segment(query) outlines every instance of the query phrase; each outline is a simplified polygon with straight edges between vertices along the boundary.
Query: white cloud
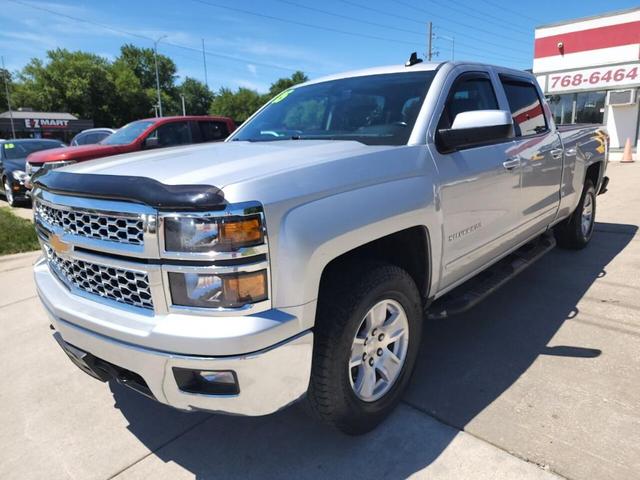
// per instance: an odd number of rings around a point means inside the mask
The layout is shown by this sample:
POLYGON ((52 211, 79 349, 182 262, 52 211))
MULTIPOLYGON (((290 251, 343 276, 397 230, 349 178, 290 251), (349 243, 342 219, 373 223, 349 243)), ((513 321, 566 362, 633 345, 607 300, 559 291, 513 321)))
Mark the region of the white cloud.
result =
POLYGON ((247 64, 246 66, 248 71, 255 77, 256 75, 257 77, 257 68, 255 65, 251 64, 247 64))

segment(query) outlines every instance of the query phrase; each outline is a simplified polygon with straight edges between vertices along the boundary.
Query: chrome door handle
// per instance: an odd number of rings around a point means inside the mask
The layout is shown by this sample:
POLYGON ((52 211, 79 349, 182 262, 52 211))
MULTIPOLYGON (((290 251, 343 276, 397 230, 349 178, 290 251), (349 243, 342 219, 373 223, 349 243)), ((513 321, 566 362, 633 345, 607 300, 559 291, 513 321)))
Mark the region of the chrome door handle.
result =
POLYGON ((550 152, 552 158, 557 160, 562 158, 564 151, 563 149, 559 148, 557 149, 552 149, 550 152))
POLYGON ((521 163, 520 158, 513 158, 503 162, 503 167, 508 170, 512 170, 519 166, 520 166, 521 163))

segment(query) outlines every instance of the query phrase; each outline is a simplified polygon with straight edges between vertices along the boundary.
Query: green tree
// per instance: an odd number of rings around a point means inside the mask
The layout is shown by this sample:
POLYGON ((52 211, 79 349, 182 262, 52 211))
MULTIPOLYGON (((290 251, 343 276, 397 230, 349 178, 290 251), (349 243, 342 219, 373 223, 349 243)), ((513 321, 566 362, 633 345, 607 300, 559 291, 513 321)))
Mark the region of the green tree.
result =
POLYGON ((269 94, 270 98, 275 96, 279 93, 295 85, 308 81, 308 77, 301 71, 296 71, 290 76, 292 77, 281 78, 272 83, 269 90, 269 94))
POLYGON ((186 77, 182 84, 178 88, 179 94, 184 96, 185 100, 185 105, 187 114, 192 115, 203 115, 207 114, 214 99, 214 94, 204 83, 190 77, 186 77))
POLYGON ((212 115, 221 115, 229 117, 240 123, 244 121, 265 103, 265 97, 252 89, 240 88, 235 92, 227 88, 222 88, 215 97, 209 110, 212 115))
POLYGON ((12 87, 12 77, 9 71, 5 69, 0 68, 0 112, 8 111, 8 105, 6 95, 6 86, 7 84, 11 95, 12 87))
POLYGON ((38 59, 32 59, 21 72, 15 90, 15 107, 26 106, 45 111, 65 111, 83 118, 92 118, 97 125, 109 125, 112 120, 110 105, 114 90, 109 73, 110 65, 107 60, 97 55, 79 51, 71 52, 65 49, 58 49, 47 52, 47 64, 38 59))

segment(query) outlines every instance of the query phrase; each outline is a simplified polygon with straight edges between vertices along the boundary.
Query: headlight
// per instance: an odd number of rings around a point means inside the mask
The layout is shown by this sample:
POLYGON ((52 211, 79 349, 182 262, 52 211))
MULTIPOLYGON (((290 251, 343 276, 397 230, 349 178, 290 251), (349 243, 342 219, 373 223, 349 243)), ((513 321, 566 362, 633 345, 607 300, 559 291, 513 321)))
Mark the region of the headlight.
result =
POLYGON ((204 273, 169 273, 170 290, 173 304, 183 306, 211 308, 238 308, 247 304, 259 302, 267 299, 267 270, 220 275, 204 273))
POLYGON ((12 173, 13 178, 18 181, 23 183, 27 176, 25 172, 21 170, 14 170, 12 173))
POLYGON ((164 221, 165 251, 170 252, 205 253, 215 251, 232 251, 247 247, 255 246, 264 243, 264 230, 261 214, 247 216, 229 217, 212 216, 190 217, 166 217, 164 221))

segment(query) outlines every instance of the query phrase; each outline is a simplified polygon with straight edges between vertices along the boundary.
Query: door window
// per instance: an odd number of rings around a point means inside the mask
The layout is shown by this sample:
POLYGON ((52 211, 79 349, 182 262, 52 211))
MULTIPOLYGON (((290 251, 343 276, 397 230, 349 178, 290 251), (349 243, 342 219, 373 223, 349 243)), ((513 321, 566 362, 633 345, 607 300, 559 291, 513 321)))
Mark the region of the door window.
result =
POLYGON ((158 147, 167 147, 192 143, 191 142, 191 137, 189 127, 187 122, 173 122, 161 126, 151 133, 148 138, 157 138, 157 143, 158 147))
POLYGON ((547 131, 547 126, 543 106, 538 95, 537 88, 532 84, 526 82, 507 79, 502 79, 502 82, 514 122, 516 136, 526 136, 538 134, 547 131))
POLYGON ((479 73, 471 73, 469 74, 464 74, 456 80, 449 95, 448 99, 445 105, 438 129, 444 129, 451 128, 456 116, 460 113, 469 111, 484 110, 494 110, 499 109, 497 99, 490 79, 487 74, 479 73))
POLYGON ((217 141, 225 139, 229 134, 227 126, 224 122, 208 121, 201 121, 197 123, 199 124, 202 142, 206 142, 217 141))

